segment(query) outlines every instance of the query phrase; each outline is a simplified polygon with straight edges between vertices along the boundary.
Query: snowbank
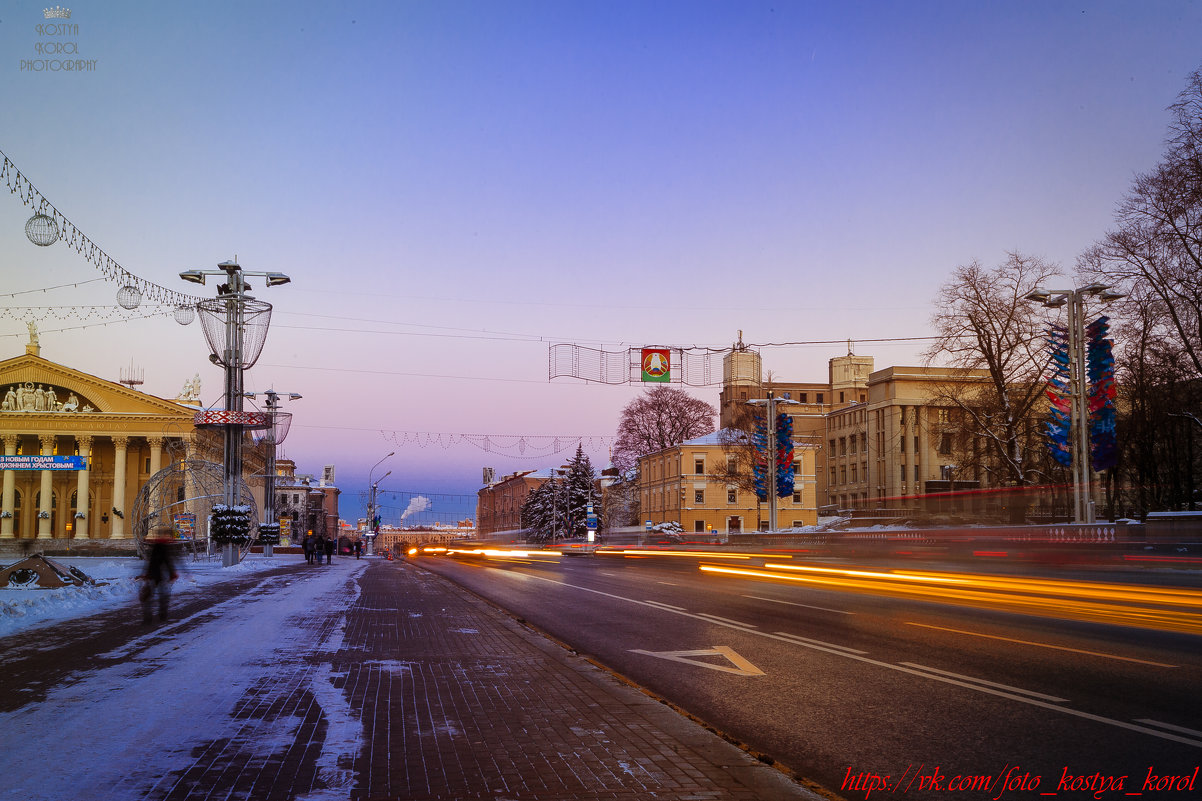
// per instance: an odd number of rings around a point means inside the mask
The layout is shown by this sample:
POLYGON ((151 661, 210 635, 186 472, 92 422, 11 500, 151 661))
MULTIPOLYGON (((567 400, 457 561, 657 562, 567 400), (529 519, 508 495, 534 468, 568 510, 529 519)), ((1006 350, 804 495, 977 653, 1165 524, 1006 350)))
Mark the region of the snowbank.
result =
MULTIPOLYGON (((0 637, 19 631, 67 619, 84 617, 103 610, 135 604, 140 574, 145 563, 135 557, 55 557, 53 561, 77 567, 98 583, 93 585, 52 589, 20 589, 0 588, 0 637)), ((219 558, 203 561, 178 560, 177 567, 179 578, 172 589, 175 594, 186 593, 208 585, 241 577, 259 571, 302 561, 301 555, 277 555, 269 559, 260 554, 251 554, 238 565, 223 569, 219 558)))

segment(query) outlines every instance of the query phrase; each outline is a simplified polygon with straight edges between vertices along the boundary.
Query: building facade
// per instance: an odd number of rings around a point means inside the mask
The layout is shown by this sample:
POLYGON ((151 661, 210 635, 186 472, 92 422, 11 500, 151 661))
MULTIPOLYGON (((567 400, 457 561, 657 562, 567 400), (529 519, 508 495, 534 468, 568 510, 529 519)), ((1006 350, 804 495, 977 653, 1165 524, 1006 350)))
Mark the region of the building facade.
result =
POLYGON ((148 478, 170 463, 184 459, 209 459, 214 443, 220 453, 221 439, 194 427, 193 420, 197 407, 188 403, 195 400, 187 390, 175 401, 154 397, 44 359, 34 334, 23 355, 0 362, 0 430, 5 456, 81 456, 83 469, 4 469, 0 497, 0 538, 27 539, 69 538, 84 539, 124 539, 133 535, 129 519, 137 494, 148 478))
POLYGON ((478 536, 483 537, 511 532, 520 532, 522 528, 521 510, 531 492, 550 478, 550 471, 530 471, 515 472, 491 483, 479 490, 476 515, 478 536))
MULTIPOLYGON (((759 502, 754 492, 728 479, 735 472, 729 447, 719 431, 640 458, 639 463, 640 500, 643 519, 653 524, 678 522, 687 534, 711 534, 723 536, 766 528, 769 518, 768 502, 759 502)), ((817 522, 817 498, 814 472, 816 449, 805 443, 795 446, 795 488, 792 496, 776 499, 778 526, 783 528, 813 525, 817 522)))

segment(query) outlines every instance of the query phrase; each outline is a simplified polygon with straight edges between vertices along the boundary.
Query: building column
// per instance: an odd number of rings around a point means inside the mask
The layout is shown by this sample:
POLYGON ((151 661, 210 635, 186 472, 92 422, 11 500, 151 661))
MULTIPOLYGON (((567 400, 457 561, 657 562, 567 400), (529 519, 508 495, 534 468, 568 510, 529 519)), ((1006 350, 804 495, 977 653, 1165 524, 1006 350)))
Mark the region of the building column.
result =
POLYGON ((162 469, 162 449, 164 441, 163 437, 146 437, 151 450, 150 457, 150 475, 153 476, 162 469))
MULTIPOLYGON (((53 534, 51 529, 53 505, 52 478, 53 471, 47 469, 40 471, 40 496, 37 531, 37 539, 51 538, 53 534)), ((52 456, 56 437, 52 435, 40 435, 41 455, 46 456, 52 456)))
POLYGON ((126 537, 124 516, 127 511, 124 507, 126 500, 127 449, 130 437, 124 436, 117 436, 112 438, 115 451, 113 489, 113 507, 122 514, 113 513, 110 539, 120 539, 126 537))
POLYGON ((84 539, 88 538, 90 508, 89 500, 90 460, 93 441, 93 437, 85 435, 76 437, 80 457, 84 459, 85 466, 77 472, 77 511, 82 513, 85 517, 75 519, 74 533, 76 538, 84 539))
MULTIPOLYGON (((5 515, 0 521, 0 538, 14 538, 15 502, 15 470, 4 470, 2 484, 2 508, 5 515)), ((14 434, 4 434, 3 439, 4 456, 15 456, 19 438, 14 434)))

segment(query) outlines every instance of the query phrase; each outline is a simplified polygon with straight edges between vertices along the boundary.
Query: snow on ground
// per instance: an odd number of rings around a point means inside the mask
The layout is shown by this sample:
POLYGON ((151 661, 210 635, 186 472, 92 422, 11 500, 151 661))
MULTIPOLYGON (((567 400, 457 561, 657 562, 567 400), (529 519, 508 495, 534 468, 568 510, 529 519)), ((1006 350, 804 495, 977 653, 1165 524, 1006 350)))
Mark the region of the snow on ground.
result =
MULTIPOLYGON (((78 568, 99 583, 91 586, 50 589, 26 589, 0 588, 0 637, 19 631, 67 619, 87 616, 103 610, 135 604, 139 582, 138 578, 146 563, 135 557, 55 557, 51 561, 78 568)), ((179 577, 172 588, 175 595, 207 585, 240 577, 259 571, 302 560, 304 556, 289 554, 276 555, 269 559, 260 554, 250 554, 240 564, 227 568, 221 566, 220 556, 194 561, 189 558, 177 560, 176 566, 179 577)), ((6 559, 1 565, 6 566, 25 557, 6 559)))
MULTIPOLYGON (((230 764, 259 766, 282 758, 296 743, 310 710, 307 703, 295 711, 249 714, 247 709, 288 709, 290 697, 311 697, 324 724, 318 766, 326 788, 298 796, 298 801, 332 801, 349 798, 356 778, 346 768, 350 756, 361 750, 365 727, 336 683, 342 679, 325 659, 342 647, 346 610, 358 595, 357 578, 369 562, 343 559, 320 569, 266 578, 252 590, 176 621, 146 628, 131 640, 102 655, 12 712, 0 713, 0 731, 4 731, 6 768, 0 801, 56 801, 72 798, 112 801, 162 796, 204 749, 223 743, 230 764), (70 770, 55 770, 54 763, 70 764, 70 770)), ((198 587, 301 556, 251 557, 239 567, 222 569, 219 563, 192 566, 180 580, 198 587)), ((89 564, 113 561, 108 574, 126 585, 125 595, 111 602, 132 604, 136 561, 97 559, 89 564)))

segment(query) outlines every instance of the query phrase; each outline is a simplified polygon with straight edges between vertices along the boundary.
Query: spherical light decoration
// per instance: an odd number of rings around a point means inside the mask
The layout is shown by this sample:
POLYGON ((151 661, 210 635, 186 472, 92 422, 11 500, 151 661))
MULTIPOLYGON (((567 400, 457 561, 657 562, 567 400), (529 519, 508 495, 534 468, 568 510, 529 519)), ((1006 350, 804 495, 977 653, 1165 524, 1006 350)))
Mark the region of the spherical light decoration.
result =
POLYGON ((175 321, 181 325, 188 325, 195 319, 195 308, 191 305, 178 305, 173 312, 175 321))
POLYGON ((135 285, 125 285, 118 290, 117 297, 117 301, 120 306, 128 310, 132 310, 140 305, 142 298, 142 293, 135 285))
POLYGON ((28 238, 33 244, 45 247, 53 244, 59 239, 59 229, 55 220, 51 217, 41 213, 37 213, 28 220, 25 226, 25 232, 28 238))

